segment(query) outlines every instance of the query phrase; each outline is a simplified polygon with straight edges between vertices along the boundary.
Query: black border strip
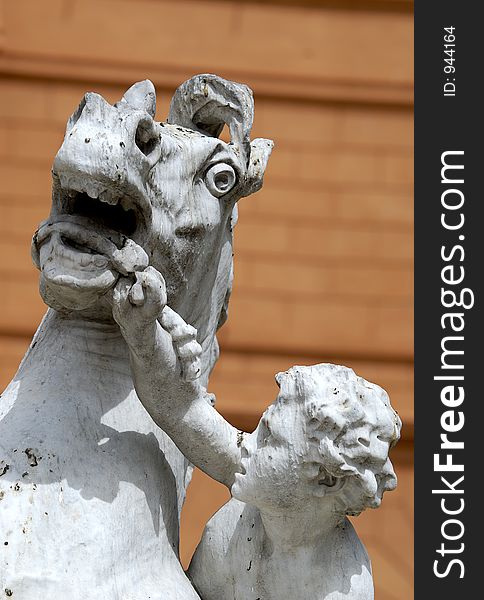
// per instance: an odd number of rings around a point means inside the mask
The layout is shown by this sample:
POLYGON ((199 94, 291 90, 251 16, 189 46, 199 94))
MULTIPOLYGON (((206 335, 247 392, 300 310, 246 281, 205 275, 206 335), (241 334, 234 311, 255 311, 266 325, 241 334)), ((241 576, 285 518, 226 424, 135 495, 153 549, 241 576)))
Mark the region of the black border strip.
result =
POLYGON ((477 2, 440 0, 436 2, 416 2, 415 11, 415 342, 415 595, 416 600, 470 598, 481 597, 478 577, 483 570, 482 549, 477 546, 484 516, 480 510, 480 440, 484 440, 483 397, 481 379, 484 369, 481 363, 484 330, 481 303, 483 292, 484 233, 481 206, 484 202, 481 180, 483 172, 481 140, 483 136, 480 64, 483 33, 477 2), (464 167, 443 169, 443 162, 464 167), (454 443, 451 447, 441 448, 445 440, 454 443))

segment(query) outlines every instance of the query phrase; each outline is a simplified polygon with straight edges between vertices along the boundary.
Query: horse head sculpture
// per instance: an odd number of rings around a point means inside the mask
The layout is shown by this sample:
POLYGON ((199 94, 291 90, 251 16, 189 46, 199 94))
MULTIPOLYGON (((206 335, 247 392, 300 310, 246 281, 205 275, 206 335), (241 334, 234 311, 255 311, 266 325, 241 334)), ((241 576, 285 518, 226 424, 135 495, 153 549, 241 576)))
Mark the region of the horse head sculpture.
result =
POLYGON ((215 332, 225 319, 232 278, 232 231, 236 218, 236 201, 260 189, 272 142, 249 139, 253 116, 253 96, 247 87, 210 75, 197 75, 175 91, 167 122, 155 123, 155 90, 149 81, 137 83, 113 106, 96 93, 87 93, 68 122, 65 138, 53 164, 52 211, 33 237, 32 256, 40 272, 40 294, 50 307, 16 375, 0 400, 0 530, 4 536, 0 558, 0 588, 24 600, 51 598, 122 600, 132 598, 195 600, 198 596, 183 572, 178 556, 179 516, 189 478, 188 462, 168 436, 153 423, 135 394, 126 345, 112 316, 110 298, 118 278, 153 265, 166 279, 169 305, 198 330, 198 340, 202 346, 202 380, 205 384, 218 354, 215 332), (229 143, 217 138, 226 124, 231 134, 229 143))
POLYGON ((34 239, 33 257, 41 272, 41 293, 47 304, 63 313, 75 311, 93 319, 111 319, 108 295, 120 274, 119 256, 128 240, 142 248, 153 266, 163 274, 167 283, 169 305, 197 328, 209 368, 209 356, 217 355, 212 346, 216 329, 224 321, 232 275, 232 231, 236 218, 236 201, 260 189, 273 142, 262 139, 249 140, 254 110, 252 93, 246 86, 224 80, 214 75, 197 75, 180 86, 173 97, 167 122, 155 123, 156 94, 150 81, 136 83, 113 107, 96 93, 87 93, 68 122, 64 141, 54 161, 52 209, 48 220, 43 223, 34 239), (226 124, 230 133, 230 143, 217 138, 226 124))

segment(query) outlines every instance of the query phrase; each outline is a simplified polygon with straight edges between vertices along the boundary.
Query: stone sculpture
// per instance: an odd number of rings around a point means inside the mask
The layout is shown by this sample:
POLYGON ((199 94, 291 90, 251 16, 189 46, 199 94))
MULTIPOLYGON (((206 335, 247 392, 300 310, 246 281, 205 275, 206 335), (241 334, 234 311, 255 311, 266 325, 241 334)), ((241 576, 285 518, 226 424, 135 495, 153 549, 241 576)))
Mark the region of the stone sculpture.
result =
POLYGON ((273 142, 249 138, 254 114, 251 90, 213 75, 198 75, 184 83, 174 94, 166 123, 154 122, 156 100, 153 85, 147 81, 133 85, 118 103, 110 105, 100 95, 88 92, 69 121, 63 143, 53 163, 52 212, 33 237, 32 256, 40 272, 40 294, 50 307, 0 405, 0 593, 25 600, 62 598, 112 600, 213 600, 337 599, 370 600, 373 596, 370 562, 346 516, 379 505, 383 493, 397 483, 387 452, 399 437, 400 423, 384 391, 345 368, 332 365, 293 368, 277 377, 281 392, 252 435, 235 430, 213 407, 213 396, 206 391, 209 373, 218 357, 216 332, 226 319, 232 280, 232 239, 237 200, 260 189, 273 142), (178 559, 179 516, 190 474, 189 460, 231 489, 234 498, 211 519, 189 569, 189 580, 178 559), (230 132, 230 143, 218 139, 225 124, 230 132))
MULTIPOLYGON (((232 233, 236 218, 236 200, 259 190, 272 145, 269 140, 249 140, 253 116, 253 96, 248 88, 211 75, 199 75, 184 83, 174 94, 167 123, 155 123, 155 91, 150 81, 135 84, 114 107, 97 94, 88 92, 67 124, 64 141, 53 163, 52 212, 33 238, 33 258, 40 270, 40 292, 50 307, 19 369, 0 401, 0 591, 22 600, 55 599, 150 600, 198 598, 178 560, 179 516, 189 478, 188 462, 165 433, 154 424, 138 400, 131 377, 127 347, 112 316, 112 289, 120 277, 152 265, 166 277, 169 308, 162 318, 176 336, 176 313, 197 329, 201 350, 198 363, 188 363, 187 379, 199 374, 203 385, 219 353, 215 333, 225 319, 232 278, 232 233), (217 139, 225 124, 230 129, 230 144, 217 139)), ((192 330, 180 328, 177 344, 181 356, 192 342, 192 330)))
MULTIPOLYGON (((373 600, 373 584, 369 558, 346 515, 357 515, 367 508, 379 507, 384 492, 396 488, 396 478, 388 453, 399 439, 401 421, 391 406, 385 390, 356 376, 350 368, 329 364, 292 368, 275 376, 280 391, 276 401, 266 410, 253 434, 238 431, 223 419, 208 401, 206 390, 197 382, 186 382, 181 377, 172 336, 157 320, 166 303, 163 277, 153 270, 135 283, 126 277, 120 280, 115 290, 113 313, 129 346, 136 390, 147 411, 193 463, 229 488, 233 497, 209 522, 189 568, 190 577, 202 600, 276 600, 287 598, 302 600, 373 600)), ((184 358, 191 352, 193 361, 199 356, 193 340, 184 358)))

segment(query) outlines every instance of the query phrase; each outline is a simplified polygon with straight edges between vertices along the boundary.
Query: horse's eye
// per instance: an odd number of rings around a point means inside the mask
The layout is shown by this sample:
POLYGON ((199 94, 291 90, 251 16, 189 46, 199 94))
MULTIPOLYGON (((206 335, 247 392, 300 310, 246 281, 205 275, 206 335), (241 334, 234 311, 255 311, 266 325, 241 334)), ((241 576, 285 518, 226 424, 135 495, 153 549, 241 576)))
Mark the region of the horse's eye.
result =
POLYGON ((229 192, 234 186, 236 182, 236 174, 233 168, 228 163, 218 163, 209 168, 205 176, 205 183, 208 189, 214 196, 219 197, 229 192))

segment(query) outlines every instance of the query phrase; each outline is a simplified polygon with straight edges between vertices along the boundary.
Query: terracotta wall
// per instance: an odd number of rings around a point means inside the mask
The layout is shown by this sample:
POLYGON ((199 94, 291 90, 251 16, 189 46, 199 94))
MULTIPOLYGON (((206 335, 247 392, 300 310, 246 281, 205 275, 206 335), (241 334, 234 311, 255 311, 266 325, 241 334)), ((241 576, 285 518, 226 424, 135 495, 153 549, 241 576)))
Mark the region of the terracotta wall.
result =
MULTIPOLYGON (((210 382, 220 409, 238 427, 253 428, 262 410, 276 395, 273 374, 292 365, 334 360, 352 366, 359 374, 386 387, 404 422, 403 440, 394 455, 400 488, 385 497, 381 510, 368 512, 354 521, 372 556, 379 600, 409 600, 412 596, 412 445, 413 441, 412 372, 412 4, 403 0, 265 1, 58 0, 6 2, 0 4, 0 278, 0 380, 4 385, 10 380, 45 309, 37 293, 37 276, 29 257, 30 236, 49 210, 50 164, 62 139, 65 122, 87 89, 98 91, 114 102, 133 81, 150 77, 159 90, 158 119, 165 119, 170 95, 177 85, 196 72, 211 72, 250 84, 256 96, 255 136, 272 137, 276 144, 262 193, 241 201, 235 248, 235 284, 229 320, 220 333, 222 356, 210 382)), ((197 472, 190 489, 183 519, 181 556, 187 562, 206 519, 227 497, 226 491, 197 472)))

